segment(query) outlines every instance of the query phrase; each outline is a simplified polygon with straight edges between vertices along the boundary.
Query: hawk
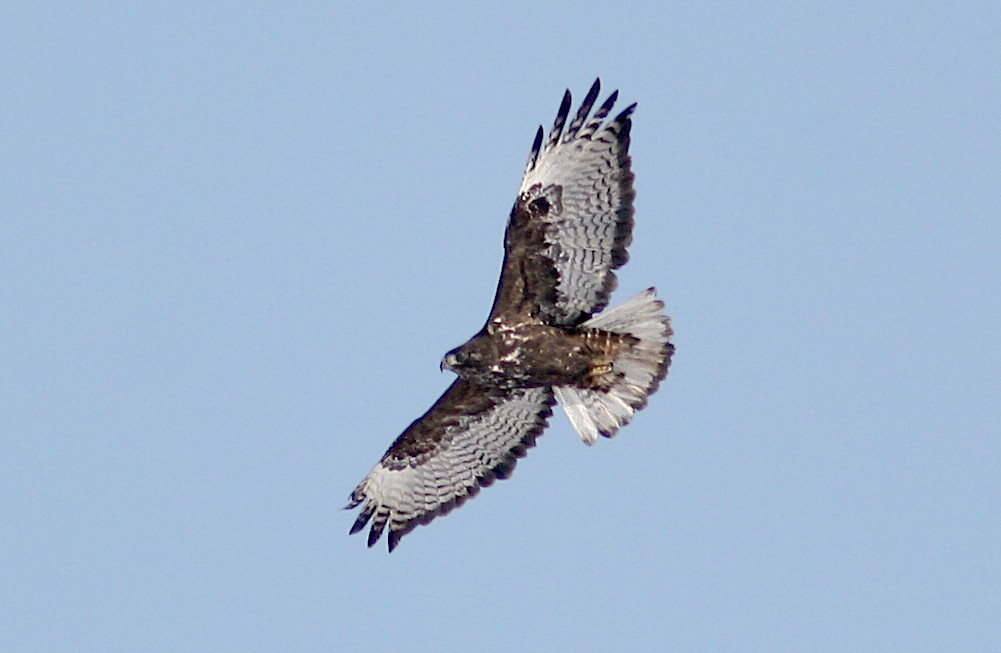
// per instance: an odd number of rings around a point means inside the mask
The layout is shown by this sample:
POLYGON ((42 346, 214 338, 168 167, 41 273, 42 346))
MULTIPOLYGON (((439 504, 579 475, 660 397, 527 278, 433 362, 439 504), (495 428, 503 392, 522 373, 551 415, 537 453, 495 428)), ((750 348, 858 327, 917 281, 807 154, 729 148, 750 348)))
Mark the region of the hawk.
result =
POLYGON ((409 531, 457 508, 495 480, 508 478, 517 462, 543 432, 558 400, 584 444, 593 444, 599 435, 610 438, 642 408, 665 376, 673 354, 672 327, 652 287, 613 309, 603 312, 617 283, 614 271, 628 261, 627 248, 632 239, 634 190, 629 149, 633 104, 606 123, 617 97, 617 90, 591 115, 601 84, 597 79, 570 123, 571 93, 566 91, 547 140, 539 127, 506 229, 502 270, 491 311, 483 328, 466 343, 446 353, 440 365, 459 376, 433 406, 395 440, 372 471, 353 491, 347 509, 362 508, 350 531, 357 534, 371 521, 367 545, 373 547, 387 527, 390 552, 409 531))

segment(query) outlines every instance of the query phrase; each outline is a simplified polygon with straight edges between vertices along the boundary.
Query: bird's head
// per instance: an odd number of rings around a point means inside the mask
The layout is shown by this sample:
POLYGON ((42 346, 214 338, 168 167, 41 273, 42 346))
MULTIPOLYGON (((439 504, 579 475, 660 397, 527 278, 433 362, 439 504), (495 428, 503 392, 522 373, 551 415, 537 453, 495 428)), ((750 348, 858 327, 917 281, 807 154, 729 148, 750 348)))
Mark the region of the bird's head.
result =
POLYGON ((441 371, 447 369, 461 376, 461 371, 470 363, 470 354, 465 345, 463 345, 452 350, 446 353, 441 362, 440 367, 441 371))
POLYGON ((496 346, 492 339, 486 334, 478 334, 464 344, 449 351, 443 358, 440 365, 441 371, 447 369, 455 373, 462 378, 469 381, 485 382, 493 379, 497 372, 496 362, 497 358, 496 346))

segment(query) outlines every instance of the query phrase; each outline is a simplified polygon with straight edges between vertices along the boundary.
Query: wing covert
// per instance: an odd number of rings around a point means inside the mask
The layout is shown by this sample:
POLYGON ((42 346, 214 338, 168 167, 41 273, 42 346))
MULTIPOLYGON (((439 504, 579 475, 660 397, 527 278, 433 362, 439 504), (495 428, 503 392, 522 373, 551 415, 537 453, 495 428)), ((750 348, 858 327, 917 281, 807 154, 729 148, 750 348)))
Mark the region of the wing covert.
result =
POLYGON ((458 507, 496 479, 506 479, 511 473, 519 457, 523 457, 546 426, 555 398, 550 388, 504 390, 476 385, 457 379, 427 413, 410 425, 389 448, 379 463, 352 493, 347 509, 361 506, 362 510, 351 529, 353 535, 372 521, 367 544, 372 547, 389 525, 388 547, 391 552, 402 537, 414 528, 458 507))

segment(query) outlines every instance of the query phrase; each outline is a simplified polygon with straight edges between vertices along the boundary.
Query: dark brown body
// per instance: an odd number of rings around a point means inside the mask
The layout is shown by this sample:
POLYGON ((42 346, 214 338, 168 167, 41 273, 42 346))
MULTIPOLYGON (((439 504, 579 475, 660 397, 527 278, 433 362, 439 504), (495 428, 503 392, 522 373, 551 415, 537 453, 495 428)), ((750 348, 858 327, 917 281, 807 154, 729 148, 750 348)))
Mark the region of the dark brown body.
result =
POLYGON ((540 324, 525 324, 510 328, 486 329, 472 338, 469 342, 447 354, 441 364, 467 381, 504 387, 536 387, 570 385, 585 388, 603 387, 603 377, 610 373, 612 362, 636 340, 632 337, 601 330, 557 327, 540 324))

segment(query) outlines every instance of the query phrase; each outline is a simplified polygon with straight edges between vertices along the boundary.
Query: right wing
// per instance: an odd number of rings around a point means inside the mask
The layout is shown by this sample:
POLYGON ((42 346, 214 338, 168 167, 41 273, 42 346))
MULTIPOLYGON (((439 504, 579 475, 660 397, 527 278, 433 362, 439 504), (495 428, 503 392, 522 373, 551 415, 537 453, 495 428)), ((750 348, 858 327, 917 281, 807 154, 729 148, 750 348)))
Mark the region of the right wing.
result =
POLYGON ((495 480, 508 478, 519 457, 523 457, 546 426, 555 400, 551 388, 538 388, 505 390, 479 386, 457 379, 426 414, 410 425, 389 448, 379 463, 352 493, 347 509, 361 506, 361 512, 351 529, 352 534, 360 532, 371 519, 372 524, 368 537, 368 547, 374 545, 389 524, 388 548, 391 552, 402 537, 418 525, 428 523, 437 516, 446 514, 495 480))

